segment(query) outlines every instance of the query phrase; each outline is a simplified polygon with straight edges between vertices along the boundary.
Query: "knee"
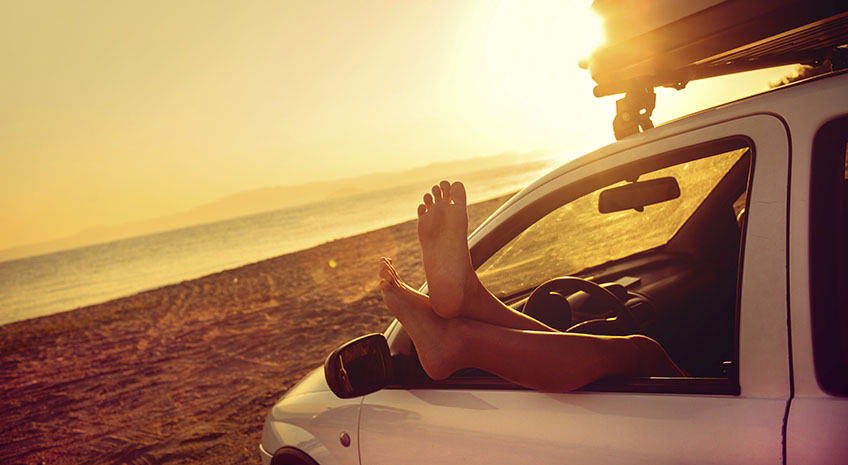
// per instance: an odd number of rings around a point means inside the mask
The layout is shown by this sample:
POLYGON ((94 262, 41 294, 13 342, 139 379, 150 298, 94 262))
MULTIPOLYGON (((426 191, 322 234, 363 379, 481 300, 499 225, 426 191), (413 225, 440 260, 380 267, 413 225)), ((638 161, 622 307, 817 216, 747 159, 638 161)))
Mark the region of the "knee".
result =
POLYGON ((655 370, 653 369, 657 364, 657 360, 665 355, 664 351, 656 341, 649 337, 642 335, 632 335, 626 337, 631 346, 634 350, 634 358, 631 363, 633 368, 639 374, 636 376, 651 376, 655 370))
POLYGON ((643 335, 634 335, 626 337, 636 349, 636 353, 639 360, 636 365, 641 373, 640 376, 681 376, 682 372, 676 366, 664 349, 658 342, 651 338, 643 335))
POLYGON ((626 337, 631 343, 635 345, 640 352, 650 352, 655 350, 660 347, 658 343, 650 337, 642 335, 631 335, 626 337))

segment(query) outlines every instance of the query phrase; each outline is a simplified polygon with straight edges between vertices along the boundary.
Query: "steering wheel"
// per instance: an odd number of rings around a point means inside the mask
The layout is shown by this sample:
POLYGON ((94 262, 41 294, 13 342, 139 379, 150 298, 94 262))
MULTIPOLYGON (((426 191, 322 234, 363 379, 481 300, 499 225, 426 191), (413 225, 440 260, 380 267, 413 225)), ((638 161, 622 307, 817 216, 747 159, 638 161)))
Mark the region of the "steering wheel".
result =
MULTIPOLYGON (((630 334, 636 325, 636 320, 628 308, 610 291, 591 281, 582 278, 571 276, 564 276, 551 279, 538 286, 530 295, 524 307, 524 313, 531 316, 549 313, 549 308, 553 299, 558 299, 564 303, 560 311, 568 314, 568 323, 570 327, 571 309, 564 297, 578 291, 586 292, 593 299, 600 299, 599 303, 613 311, 615 315, 616 333, 630 334)), ((589 324, 596 320, 590 320, 580 325, 589 324)))

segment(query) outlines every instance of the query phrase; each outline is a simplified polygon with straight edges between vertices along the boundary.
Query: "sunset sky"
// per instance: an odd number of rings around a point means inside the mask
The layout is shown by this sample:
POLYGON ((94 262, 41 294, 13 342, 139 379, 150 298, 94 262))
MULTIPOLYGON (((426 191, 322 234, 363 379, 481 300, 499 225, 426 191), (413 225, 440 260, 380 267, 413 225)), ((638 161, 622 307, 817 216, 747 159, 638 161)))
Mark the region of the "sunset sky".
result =
MULTIPOLYGON (((599 36, 586 2, 408 1, 199 1, 26 0, 0 3, 0 249, 59 238, 99 225, 114 225, 171 214, 244 190, 410 168, 432 162, 520 151, 592 148, 611 142, 615 97, 593 98, 590 74, 575 65, 599 36)), ((787 73, 785 68, 693 83, 685 91, 659 90, 655 123, 768 88, 767 83, 787 73)))

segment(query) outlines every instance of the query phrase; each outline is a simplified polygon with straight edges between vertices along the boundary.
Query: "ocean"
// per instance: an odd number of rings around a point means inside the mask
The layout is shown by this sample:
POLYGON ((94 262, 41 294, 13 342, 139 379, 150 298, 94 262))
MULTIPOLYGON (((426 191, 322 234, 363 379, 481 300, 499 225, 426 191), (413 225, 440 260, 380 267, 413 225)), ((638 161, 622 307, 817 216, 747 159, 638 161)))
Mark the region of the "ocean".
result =
MULTIPOLYGON (((191 279, 315 246, 330 241, 413 219, 422 195, 429 186, 414 183, 389 189, 358 194, 216 222, 8 261, 0 263, 0 325, 82 307, 191 279)), ((516 191, 552 168, 554 161, 546 163, 533 163, 528 167, 476 172, 462 177, 468 189, 470 202, 481 201, 516 191)))

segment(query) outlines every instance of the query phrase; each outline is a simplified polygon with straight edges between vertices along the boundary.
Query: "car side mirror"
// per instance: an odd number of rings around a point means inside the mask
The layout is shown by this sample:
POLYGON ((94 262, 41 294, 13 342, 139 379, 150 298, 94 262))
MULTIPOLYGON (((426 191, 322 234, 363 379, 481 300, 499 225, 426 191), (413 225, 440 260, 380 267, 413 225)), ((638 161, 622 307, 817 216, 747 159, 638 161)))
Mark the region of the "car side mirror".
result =
POLYGON ((632 209, 643 211, 645 206, 675 199, 680 196, 680 189, 675 177, 664 177, 645 181, 639 181, 602 191, 599 196, 598 207, 600 213, 609 213, 632 209))
POLYGON ((390 384, 393 378, 391 357, 387 341, 382 334, 374 333, 357 338, 344 344, 332 352, 325 361, 324 365, 325 379, 332 392, 340 398, 350 398, 362 396, 379 390, 390 384))

